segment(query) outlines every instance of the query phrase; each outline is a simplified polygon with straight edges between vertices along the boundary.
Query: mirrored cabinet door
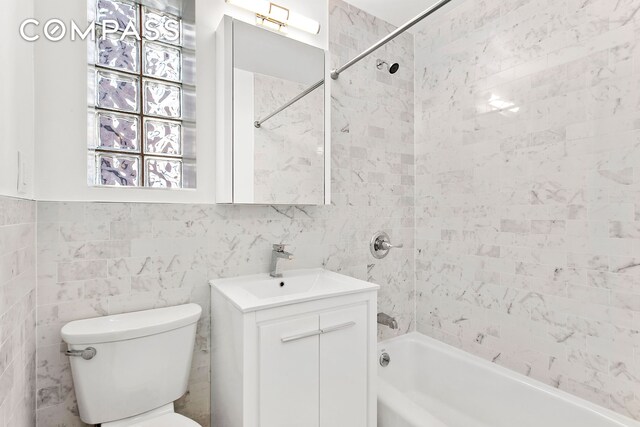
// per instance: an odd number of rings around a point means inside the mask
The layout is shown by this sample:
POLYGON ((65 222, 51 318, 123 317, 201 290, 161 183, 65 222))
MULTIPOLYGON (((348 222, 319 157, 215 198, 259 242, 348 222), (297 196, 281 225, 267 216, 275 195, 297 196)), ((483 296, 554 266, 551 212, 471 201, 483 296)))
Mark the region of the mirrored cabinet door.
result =
POLYGON ((219 72, 218 81, 219 110, 218 115, 218 190, 217 203, 256 204, 321 205, 328 200, 325 188, 328 177, 326 152, 325 51, 259 27, 225 17, 217 31, 219 72))

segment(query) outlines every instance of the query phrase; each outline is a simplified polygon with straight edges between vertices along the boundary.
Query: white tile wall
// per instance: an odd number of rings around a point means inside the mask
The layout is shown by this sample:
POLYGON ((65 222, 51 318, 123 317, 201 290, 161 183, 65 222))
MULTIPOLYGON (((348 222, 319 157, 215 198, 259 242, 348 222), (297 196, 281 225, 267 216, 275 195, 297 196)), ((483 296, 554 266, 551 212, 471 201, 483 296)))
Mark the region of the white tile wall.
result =
POLYGON ((35 328, 36 249, 35 251, 35 202, 23 200, 0 197, 0 427, 29 427, 35 425, 35 359, 36 355, 35 328))
MULTIPOLYGON (((379 329, 381 338, 397 333, 403 333, 414 328, 414 283, 413 230, 414 226, 413 87, 413 35, 406 33, 354 66, 332 82, 332 196, 338 212, 330 216, 340 231, 334 238, 340 236, 348 247, 340 246, 341 256, 357 266, 357 270, 344 270, 349 274, 381 284, 378 299, 379 309, 396 317, 400 325, 400 331, 392 332, 385 327, 379 329), (376 260, 370 254, 368 244, 374 232, 386 229, 394 243, 405 243, 404 249, 395 250, 384 260, 376 260), (400 70, 393 76, 376 68, 376 58, 401 63, 400 70)), ((395 27, 341 0, 331 0, 330 5, 330 36, 331 68, 340 66, 395 29, 395 27)))
POLYGON ((417 330, 634 418, 640 419, 640 207, 639 199, 640 123, 640 0, 502 0, 466 1, 447 14, 422 24, 416 36, 416 244, 417 330))

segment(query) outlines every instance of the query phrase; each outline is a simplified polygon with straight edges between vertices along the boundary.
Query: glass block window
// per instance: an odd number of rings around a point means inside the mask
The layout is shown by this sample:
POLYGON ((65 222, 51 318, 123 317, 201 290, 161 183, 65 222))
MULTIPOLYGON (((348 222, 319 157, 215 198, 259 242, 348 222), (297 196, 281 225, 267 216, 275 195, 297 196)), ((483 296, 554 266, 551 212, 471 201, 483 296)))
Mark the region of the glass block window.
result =
POLYGON ((96 20, 96 37, 89 49, 89 115, 88 176, 90 185, 122 187, 195 188, 194 130, 194 112, 185 112, 185 105, 193 106, 193 99, 184 101, 195 93, 193 78, 194 70, 184 70, 185 65, 194 64, 195 50, 185 41, 196 40, 183 21, 184 17, 165 11, 155 10, 128 0, 88 0, 90 13, 96 20), (102 35, 102 24, 118 32, 107 31, 102 35), (131 28, 136 28, 139 37, 132 35, 131 28), (191 175, 186 180, 185 173, 191 175))

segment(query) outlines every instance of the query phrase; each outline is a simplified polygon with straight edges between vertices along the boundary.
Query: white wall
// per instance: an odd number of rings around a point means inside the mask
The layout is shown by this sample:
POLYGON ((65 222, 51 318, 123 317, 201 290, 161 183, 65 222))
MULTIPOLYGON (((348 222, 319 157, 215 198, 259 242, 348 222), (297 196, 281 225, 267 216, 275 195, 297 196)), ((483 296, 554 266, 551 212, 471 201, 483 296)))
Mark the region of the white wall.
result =
POLYGON ((33 198, 34 126, 34 79, 33 68, 34 54, 33 45, 21 39, 19 33, 19 25, 25 19, 33 16, 33 0, 3 1, 3 10, 0 16, 0 56, 3 60, 0 70, 0 81, 2 85, 0 92, 0 195, 33 198), (19 150, 22 156, 24 167, 24 186, 18 190, 18 154, 19 150))
MULTIPOLYGON (((215 30, 224 13, 249 22, 253 21, 250 14, 236 7, 227 5, 223 0, 196 0, 197 32, 197 157, 198 181, 196 190, 180 190, 168 191, 133 188, 109 188, 89 187, 86 183, 86 148, 87 120, 86 116, 87 80, 86 46, 84 42, 72 42, 67 39, 56 43, 41 40, 35 44, 36 92, 38 99, 35 110, 36 120, 36 198, 40 200, 61 201, 130 201, 196 203, 214 203, 215 196, 215 30)), ((327 47, 328 8, 326 0, 290 0, 280 3, 321 22, 322 27, 320 35, 305 35, 291 30, 290 35, 323 48, 327 47)), ((71 19, 81 22, 86 21, 86 3, 82 0, 77 1, 59 0, 36 0, 36 14, 41 21, 56 17, 68 23, 71 19)))

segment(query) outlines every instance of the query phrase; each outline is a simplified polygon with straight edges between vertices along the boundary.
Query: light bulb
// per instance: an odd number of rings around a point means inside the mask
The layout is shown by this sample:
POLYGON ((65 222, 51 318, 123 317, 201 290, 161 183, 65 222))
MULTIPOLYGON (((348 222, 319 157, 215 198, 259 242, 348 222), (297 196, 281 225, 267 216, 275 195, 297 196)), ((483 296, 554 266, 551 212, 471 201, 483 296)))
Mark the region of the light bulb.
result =
POLYGON ((300 14, 294 12, 290 12, 288 22, 287 20, 287 25, 306 32, 313 34, 318 34, 320 31, 320 23, 314 20, 300 14))

